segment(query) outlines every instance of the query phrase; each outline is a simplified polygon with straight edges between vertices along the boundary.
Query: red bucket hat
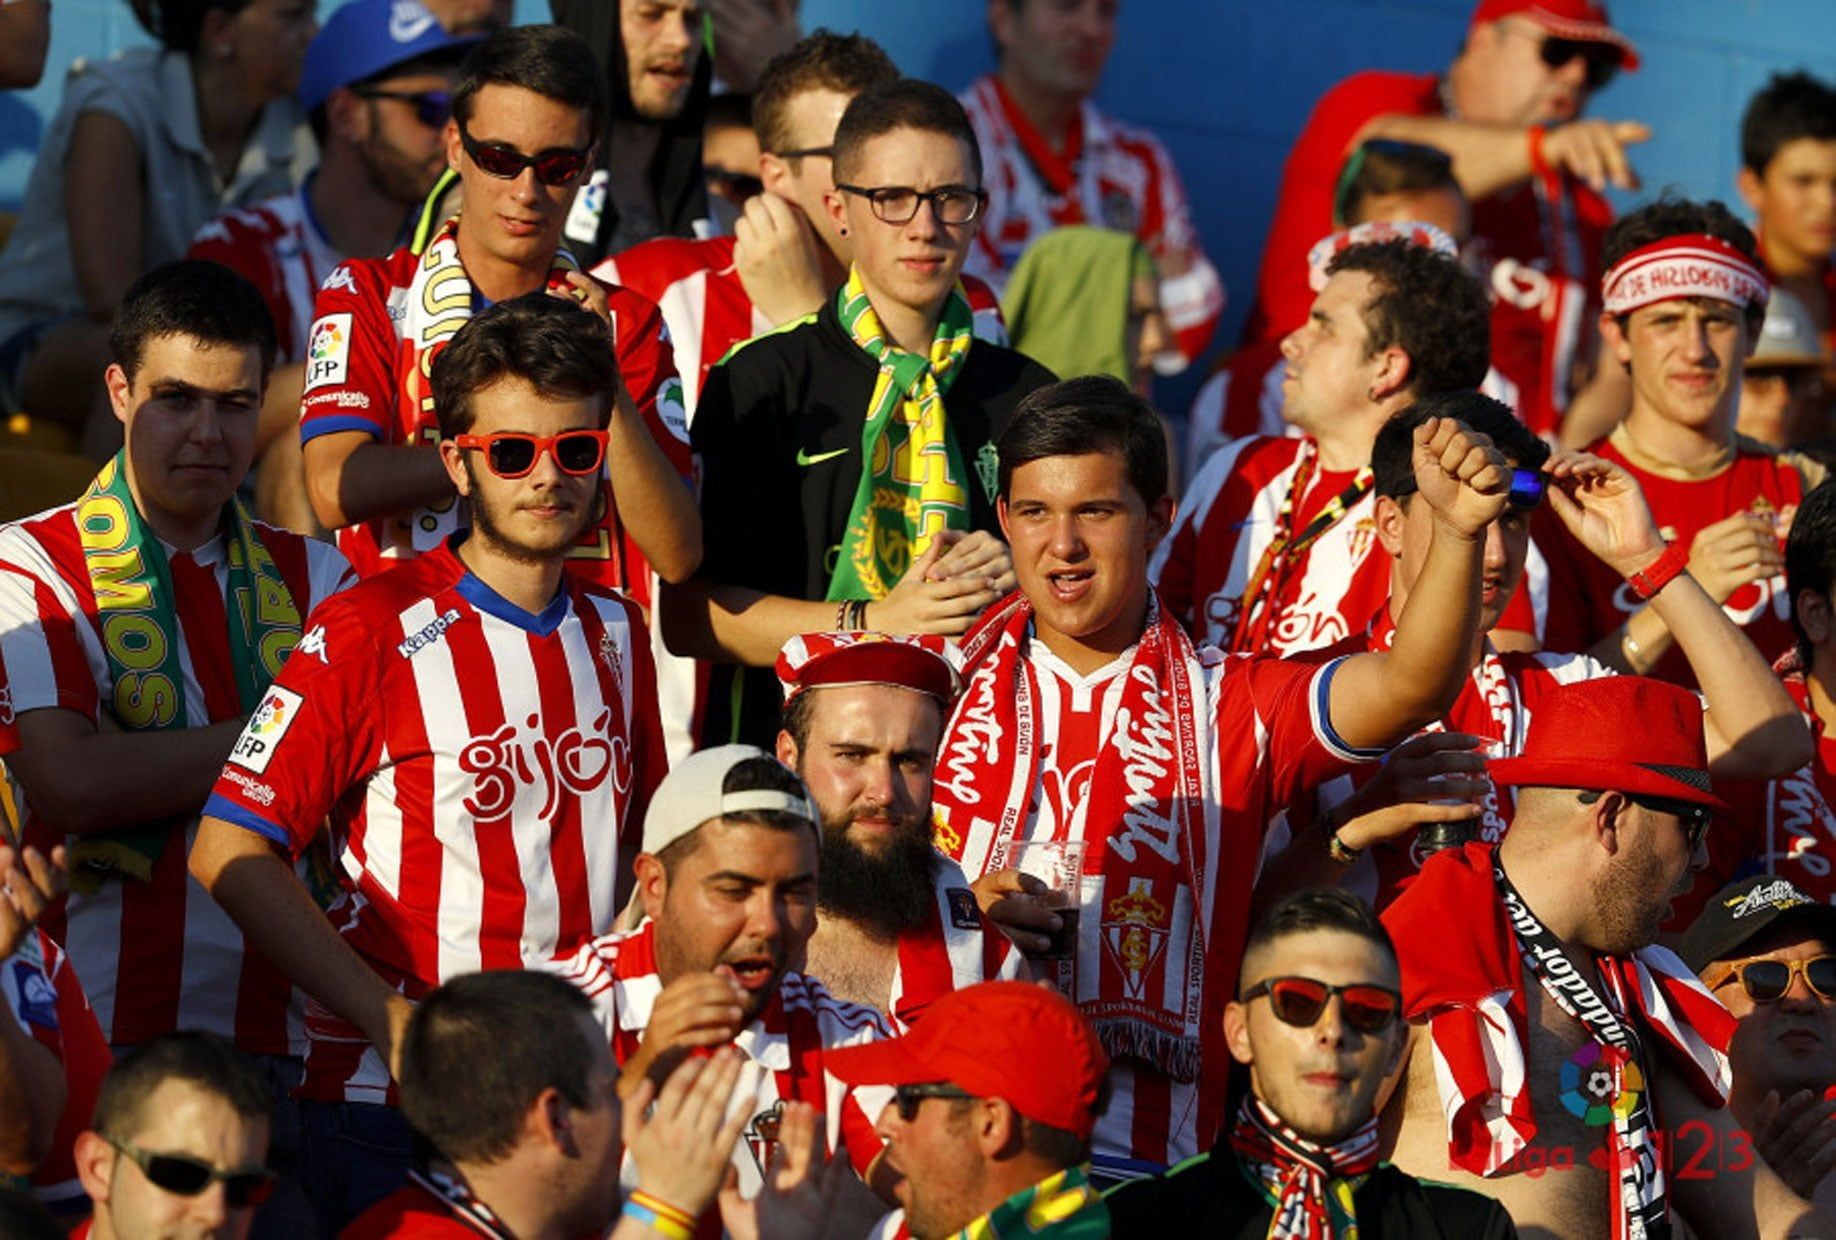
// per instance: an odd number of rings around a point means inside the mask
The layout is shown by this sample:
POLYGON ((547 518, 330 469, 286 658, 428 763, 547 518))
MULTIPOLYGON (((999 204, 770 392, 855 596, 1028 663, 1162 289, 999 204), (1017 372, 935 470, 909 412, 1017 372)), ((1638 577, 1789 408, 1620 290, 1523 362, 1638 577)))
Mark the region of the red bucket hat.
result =
POLYGON ((1496 785, 1587 789, 1668 798, 1724 811, 1729 807, 1712 793, 1703 732, 1703 708, 1696 694, 1669 683, 1638 676, 1611 676, 1558 687, 1542 700, 1535 712, 1521 756, 1487 762, 1487 772, 1496 785))
POLYGON ((1618 49, 1622 68, 1630 72, 1639 68, 1640 60, 1635 47, 1628 38, 1612 27, 1605 5, 1594 0, 1480 0, 1468 26, 1493 22, 1505 17, 1518 16, 1534 22, 1556 37, 1609 44, 1618 49))
POLYGON ((954 1084, 976 1097, 1004 1099, 1025 1118, 1089 1138, 1109 1061, 1097 1038, 1074 1005, 1053 990, 1024 982, 996 981, 973 985, 936 1000, 906 1036, 827 1052, 823 1064, 838 1080, 857 1085, 954 1084))

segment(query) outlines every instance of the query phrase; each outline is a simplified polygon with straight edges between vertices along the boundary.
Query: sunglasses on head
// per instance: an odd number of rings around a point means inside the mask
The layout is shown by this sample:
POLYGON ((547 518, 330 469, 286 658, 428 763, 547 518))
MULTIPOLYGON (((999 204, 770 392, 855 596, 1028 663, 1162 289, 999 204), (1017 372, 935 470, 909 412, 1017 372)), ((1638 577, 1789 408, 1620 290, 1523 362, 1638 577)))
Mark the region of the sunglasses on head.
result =
MULTIPOLYGON (((1709 807, 1693 802, 1653 795, 1622 793, 1632 803, 1652 813, 1675 816, 1685 831, 1689 848, 1692 853, 1699 847, 1713 821, 1714 813, 1709 807)), ((1605 794, 1599 790, 1581 793, 1578 799, 1584 804, 1592 804, 1605 794)))
POLYGON ((1579 57, 1586 61, 1585 80, 1589 90, 1599 90, 1608 84, 1618 72, 1621 62, 1621 52, 1615 45, 1598 41, 1570 39, 1547 34, 1543 39, 1540 50, 1541 59, 1550 69, 1560 69, 1579 57))
POLYGON ((544 453, 552 453, 559 468, 567 474, 579 476, 597 473, 604 459, 608 438, 608 431, 579 429, 547 437, 518 432, 501 432, 487 435, 459 434, 454 441, 460 449, 484 451, 489 469, 500 478, 513 479, 528 476, 544 453))
POLYGON ((1319 1021, 1331 996, 1340 995, 1342 1016, 1346 1025, 1364 1035, 1378 1035, 1388 1030, 1400 1014, 1402 996, 1397 991, 1370 984, 1339 986, 1304 977, 1290 976, 1267 979, 1244 991, 1242 1001, 1246 1003, 1266 995, 1277 1018, 1284 1023, 1301 1028, 1310 1028, 1319 1021))
POLYGON ((1540 470, 1517 468, 1512 470, 1512 479, 1507 502, 1510 507, 1519 511, 1530 511, 1539 506, 1546 496, 1550 476, 1540 470))
POLYGON ((366 99, 386 99, 404 102, 413 106, 417 120, 423 125, 430 128, 438 128, 444 125, 450 116, 452 96, 448 91, 405 92, 366 87, 353 89, 356 96, 366 99))
POLYGON ((138 1166, 150 1183, 167 1192, 186 1197, 197 1196, 216 1180, 223 1182, 226 1202, 231 1208, 260 1206, 271 1195, 276 1183, 275 1173, 265 1168, 247 1168, 224 1171, 189 1156, 157 1153, 144 1150, 128 1142, 111 1140, 110 1144, 138 1166))
POLYGON ((525 169, 534 168, 537 181, 551 187, 564 187, 575 183, 585 170, 594 148, 591 144, 581 148, 553 148, 530 156, 504 144, 478 142, 461 126, 460 135, 463 149, 474 164, 488 175, 500 179, 513 180, 519 178, 525 169))
POLYGON ((915 1119, 922 1102, 927 1098, 968 1099, 977 1097, 954 1085, 943 1083, 911 1084, 897 1086, 894 1090, 894 1100, 899 1117, 903 1122, 910 1123, 915 1119))
POLYGON ((1825 1001, 1836 1001, 1836 955, 1824 955, 1805 960, 1754 960, 1731 966, 1730 971, 1711 986, 1710 990, 1719 989, 1730 981, 1738 979, 1751 1000, 1756 1003, 1778 1002, 1791 989, 1795 977, 1801 973, 1811 991, 1825 1001))

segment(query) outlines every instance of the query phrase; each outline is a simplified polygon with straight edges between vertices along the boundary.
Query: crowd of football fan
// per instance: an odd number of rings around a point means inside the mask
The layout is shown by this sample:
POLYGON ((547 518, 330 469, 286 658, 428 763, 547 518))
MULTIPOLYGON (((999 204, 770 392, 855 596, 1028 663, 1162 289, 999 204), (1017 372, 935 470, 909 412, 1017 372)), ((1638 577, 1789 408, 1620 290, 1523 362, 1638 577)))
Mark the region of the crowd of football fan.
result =
MULTIPOLYGON (((1665 192, 1615 218, 1603 192, 1633 189, 1645 124, 1586 116, 1590 96, 1640 59, 1599 0, 1482 0, 1444 73, 1360 72, 1322 97, 1290 151, 1243 340, 1215 348, 1225 294, 1161 143, 1091 103, 1117 32, 1117 0, 988 0, 998 68, 959 95, 902 74, 867 34, 800 30, 794 0, 552 0, 553 25, 514 25, 507 0, 287 0, 128 0, 153 45, 71 65, 0 262, 0 1235, 17 1236, 883 1238, 1836 1236, 1836 739, 1836 365, 1836 88, 1804 72, 1776 75, 1745 106, 1736 212, 1665 192), (1189 411, 1156 409, 1155 380, 1220 351, 1189 411)), ((0 90, 44 73, 50 0, 0 0, 0 90)))

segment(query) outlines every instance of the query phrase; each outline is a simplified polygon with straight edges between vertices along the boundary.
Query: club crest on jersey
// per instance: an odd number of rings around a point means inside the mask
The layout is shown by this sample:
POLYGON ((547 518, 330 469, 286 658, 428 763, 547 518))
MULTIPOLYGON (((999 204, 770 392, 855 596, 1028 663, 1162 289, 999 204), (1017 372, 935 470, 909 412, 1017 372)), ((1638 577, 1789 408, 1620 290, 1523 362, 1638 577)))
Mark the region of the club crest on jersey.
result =
POLYGON ((1123 972, 1124 991, 1129 999, 1140 1000, 1146 996, 1147 974, 1165 952, 1168 938, 1168 911, 1164 904, 1153 898, 1151 880, 1132 876, 1126 893, 1107 903, 1101 926, 1102 942, 1113 963, 1123 972))
POLYGON ((320 318, 313 324, 307 346, 305 390, 344 383, 347 377, 352 317, 351 313, 335 313, 320 318))
POLYGON ((778 1142, 783 1116, 783 1101, 779 1100, 753 1116, 743 1134, 749 1150, 761 1176, 765 1175, 778 1142))
POLYGON ((299 694, 278 686, 270 686, 232 750, 230 761, 255 774, 264 773, 274 750, 297 719, 303 699, 299 694))
POLYGON ((602 633, 598 645, 598 653, 613 681, 616 694, 619 699, 623 700, 625 693, 622 670, 622 660, 619 646, 610 633, 602 633))

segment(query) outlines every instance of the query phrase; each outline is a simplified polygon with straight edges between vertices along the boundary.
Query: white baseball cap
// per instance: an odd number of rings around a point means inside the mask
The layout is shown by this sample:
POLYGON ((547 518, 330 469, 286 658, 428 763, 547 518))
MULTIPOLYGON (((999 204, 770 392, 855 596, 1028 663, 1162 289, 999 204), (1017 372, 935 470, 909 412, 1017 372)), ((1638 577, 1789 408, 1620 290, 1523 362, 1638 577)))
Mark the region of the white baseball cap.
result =
POLYGON ((645 817, 642 851, 654 855, 708 821, 734 814, 749 812, 774 812, 791 814, 807 820, 814 829, 820 818, 799 779, 796 793, 767 788, 726 791, 725 787, 735 766, 752 759, 763 759, 783 767, 776 757, 754 745, 732 744, 696 751, 674 765, 653 795, 645 817))

